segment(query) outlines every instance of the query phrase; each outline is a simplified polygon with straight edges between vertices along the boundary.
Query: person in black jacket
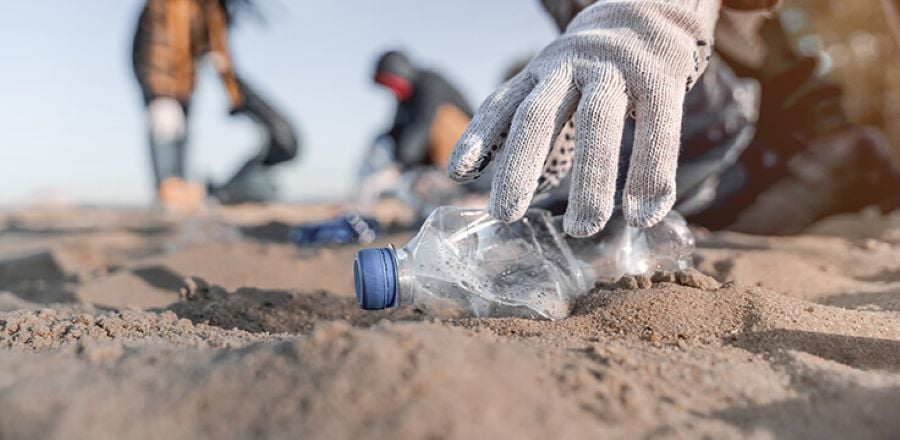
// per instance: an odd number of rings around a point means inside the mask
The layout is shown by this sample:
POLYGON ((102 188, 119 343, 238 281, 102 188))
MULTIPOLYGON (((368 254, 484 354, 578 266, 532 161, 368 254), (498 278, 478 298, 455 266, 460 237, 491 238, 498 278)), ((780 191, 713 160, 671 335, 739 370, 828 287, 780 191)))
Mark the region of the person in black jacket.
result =
POLYGON ((470 121, 473 112, 461 93, 439 74, 413 66, 405 55, 396 51, 388 51, 379 58, 375 72, 374 81, 392 92, 398 101, 393 127, 385 134, 393 143, 393 158, 404 169, 417 166, 433 166, 444 168, 454 145, 470 121))
POLYGON ((415 67, 403 53, 389 50, 378 58, 373 78, 374 82, 390 91, 396 99, 397 104, 393 124, 387 132, 378 137, 366 155, 359 171, 358 192, 356 198, 356 209, 365 212, 371 209, 381 196, 390 194, 397 197, 423 218, 436 206, 457 202, 475 192, 486 192, 481 188, 471 185, 456 186, 446 175, 446 168, 452 149, 471 120, 472 109, 459 91, 438 73, 415 67))

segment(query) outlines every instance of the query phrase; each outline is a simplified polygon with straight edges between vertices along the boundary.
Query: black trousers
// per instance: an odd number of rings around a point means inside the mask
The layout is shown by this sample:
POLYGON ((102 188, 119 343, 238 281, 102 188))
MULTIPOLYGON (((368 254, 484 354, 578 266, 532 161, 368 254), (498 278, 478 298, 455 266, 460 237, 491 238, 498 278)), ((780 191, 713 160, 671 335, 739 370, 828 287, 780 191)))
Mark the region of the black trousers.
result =
MULTIPOLYGON (((244 104, 233 113, 245 115, 261 127, 264 134, 263 144, 238 170, 242 170, 251 165, 269 167, 292 160, 298 155, 299 143, 295 130, 288 120, 242 79, 238 78, 238 83, 244 98, 244 104)), ((157 186, 165 179, 171 177, 186 178, 187 136, 186 132, 176 139, 162 137, 150 132, 150 148, 155 180, 157 186)), ((183 104, 185 118, 189 113, 189 104, 183 104)))

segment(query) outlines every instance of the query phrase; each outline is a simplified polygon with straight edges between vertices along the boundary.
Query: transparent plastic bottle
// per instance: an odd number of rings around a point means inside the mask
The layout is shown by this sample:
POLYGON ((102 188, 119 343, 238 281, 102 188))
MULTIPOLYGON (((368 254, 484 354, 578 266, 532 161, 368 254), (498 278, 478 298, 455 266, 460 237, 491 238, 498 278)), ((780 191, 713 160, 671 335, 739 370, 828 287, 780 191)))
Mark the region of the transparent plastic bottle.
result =
POLYGON ((441 206, 430 215, 416 236, 402 249, 386 248, 360 250, 354 265, 357 298, 362 309, 377 310, 413 304, 430 314, 442 317, 513 317, 559 319, 567 317, 576 297, 587 292, 596 281, 661 270, 678 270, 688 268, 694 248, 693 237, 683 218, 675 212, 651 229, 638 229, 627 226, 623 220, 613 219, 600 235, 586 239, 574 239, 562 233, 562 219, 552 217, 548 211, 531 209, 521 221, 508 224, 493 219, 483 211, 441 206))

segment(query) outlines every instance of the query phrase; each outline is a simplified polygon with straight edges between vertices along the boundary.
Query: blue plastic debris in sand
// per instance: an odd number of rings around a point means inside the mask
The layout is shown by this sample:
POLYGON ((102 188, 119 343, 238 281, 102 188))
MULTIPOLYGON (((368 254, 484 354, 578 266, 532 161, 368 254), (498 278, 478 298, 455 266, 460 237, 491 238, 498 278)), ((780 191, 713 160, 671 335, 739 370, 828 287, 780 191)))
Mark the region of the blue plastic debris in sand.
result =
POLYGON ((316 247, 371 243, 381 232, 380 224, 373 218, 353 214, 332 220, 298 226, 291 230, 289 239, 299 247, 316 247))

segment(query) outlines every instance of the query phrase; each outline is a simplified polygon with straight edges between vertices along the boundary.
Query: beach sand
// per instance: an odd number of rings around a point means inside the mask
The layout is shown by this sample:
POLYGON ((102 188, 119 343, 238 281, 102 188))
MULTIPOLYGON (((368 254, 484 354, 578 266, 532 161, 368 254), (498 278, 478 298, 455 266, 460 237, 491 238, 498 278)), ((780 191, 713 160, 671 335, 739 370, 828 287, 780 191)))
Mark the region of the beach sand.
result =
MULTIPOLYGON (((252 438, 699 438, 897 438, 900 434, 900 217, 867 212, 828 219, 796 237, 764 237, 698 231, 697 273, 605 284, 580 299, 571 317, 557 322, 502 319, 440 321, 410 309, 381 312, 360 312, 353 297, 351 264, 357 247, 302 251, 283 241, 290 224, 334 216, 336 206, 232 207, 186 222, 135 210, 65 207, 30 207, 4 211, 0 219, 0 438, 133 438, 137 439, 252 438)), ((403 244, 410 236, 400 232, 378 242, 403 244)))

